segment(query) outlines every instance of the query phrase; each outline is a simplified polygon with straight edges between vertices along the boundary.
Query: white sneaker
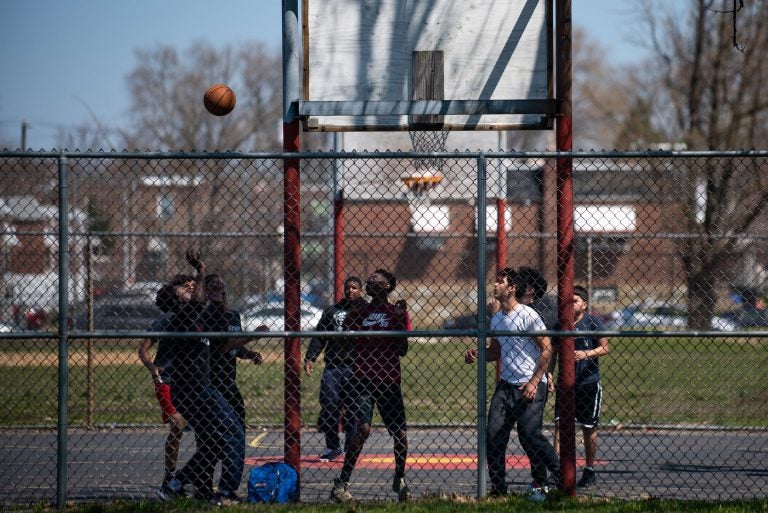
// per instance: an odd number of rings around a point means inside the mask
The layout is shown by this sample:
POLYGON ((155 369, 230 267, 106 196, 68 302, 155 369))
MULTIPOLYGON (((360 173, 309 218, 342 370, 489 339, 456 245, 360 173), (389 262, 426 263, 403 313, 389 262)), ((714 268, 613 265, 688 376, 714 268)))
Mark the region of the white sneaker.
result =
POLYGON ((528 488, 527 498, 534 502, 541 502, 546 500, 548 491, 549 491, 547 486, 541 486, 536 483, 532 483, 528 488))
POLYGON ((336 478, 333 483, 333 487, 330 493, 330 498, 333 502, 340 503, 347 503, 354 502, 354 498, 348 490, 349 483, 343 482, 336 478))

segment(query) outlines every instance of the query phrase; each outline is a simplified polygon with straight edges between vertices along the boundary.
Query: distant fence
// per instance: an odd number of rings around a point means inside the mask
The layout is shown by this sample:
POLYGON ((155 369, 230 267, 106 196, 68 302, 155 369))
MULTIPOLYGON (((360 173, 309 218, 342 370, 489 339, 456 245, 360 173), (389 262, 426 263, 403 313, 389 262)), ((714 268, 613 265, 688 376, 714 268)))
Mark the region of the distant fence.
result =
MULTIPOLYGON (((473 496, 485 492, 482 403, 494 392, 495 365, 485 373, 463 362, 463 352, 494 335, 482 319, 498 266, 535 267, 548 279, 551 305, 557 294, 557 157, 573 158, 574 282, 589 288, 592 312, 603 319, 611 353, 600 359, 604 396, 597 456, 598 485, 577 492, 600 496, 659 497, 725 500, 767 496, 768 412, 766 303, 768 152, 518 153, 317 153, 305 154, 57 153, 0 151, 0 221, 2 280, 0 351, 0 431, 0 500, 4 503, 151 497, 163 478, 163 445, 168 430, 161 423, 151 378, 136 356, 148 325, 161 314, 153 305, 155 290, 177 272, 190 272, 183 255, 188 246, 200 249, 209 271, 220 274, 228 284, 230 304, 239 310, 246 333, 269 321, 273 332, 248 345, 262 354, 262 364, 239 363, 238 382, 246 406, 246 468, 290 453, 301 464, 301 501, 325 501, 341 463, 318 461, 325 442, 316 428, 321 367, 311 376, 295 375, 322 309, 340 295, 340 279, 350 275, 365 277, 376 268, 390 269, 399 279, 392 299, 406 298, 413 326, 409 354, 402 359, 403 391, 409 428, 408 479, 416 498, 452 491, 473 496), (285 332, 280 314, 285 281, 300 283, 302 332, 285 332), (301 169, 296 219, 284 217, 283 160, 298 157, 301 169), (286 223, 300 218, 300 270, 284 273, 286 223), (284 430, 286 415, 297 415, 298 434, 284 430), (286 413, 286 398, 296 399, 297 408, 286 413), (430 161, 427 173, 417 161, 430 161)), ((364 450, 349 489, 361 500, 391 499, 392 443, 376 415, 374 432, 364 450)), ((530 480, 527 459, 514 436, 506 450, 509 489, 523 492, 530 480)), ((552 436, 554 399, 550 398, 545 415, 545 434, 552 436)), ((192 435, 182 437, 181 463, 195 450, 192 435)), ((583 445, 577 428, 577 469, 583 465, 583 445)))

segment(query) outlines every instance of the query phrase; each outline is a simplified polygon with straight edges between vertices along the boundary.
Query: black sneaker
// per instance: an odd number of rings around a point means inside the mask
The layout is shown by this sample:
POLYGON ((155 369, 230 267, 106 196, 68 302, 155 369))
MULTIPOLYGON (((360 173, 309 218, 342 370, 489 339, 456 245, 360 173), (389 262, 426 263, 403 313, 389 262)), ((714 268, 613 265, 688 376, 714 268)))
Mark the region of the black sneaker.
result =
POLYGON ((216 495, 214 493, 212 489, 200 488, 202 489, 196 489, 192 495, 193 499, 209 503, 213 503, 216 499, 216 495))
POLYGON ((593 486, 597 483, 596 476, 596 472, 592 469, 585 468, 582 475, 581 479, 577 482, 577 487, 582 488, 593 486))
POLYGON ((328 462, 333 461, 344 455, 344 452, 340 449, 325 449, 321 455, 319 456, 319 460, 323 462, 328 462))
POLYGON ((175 479, 171 479, 163 482, 161 486, 157 491, 157 495, 160 499, 165 501, 174 499, 180 497, 184 496, 184 489, 182 483, 175 479))
POLYGON ((398 494, 398 502, 406 502, 411 499, 411 495, 407 484, 404 476, 395 475, 393 478, 393 491, 398 494))

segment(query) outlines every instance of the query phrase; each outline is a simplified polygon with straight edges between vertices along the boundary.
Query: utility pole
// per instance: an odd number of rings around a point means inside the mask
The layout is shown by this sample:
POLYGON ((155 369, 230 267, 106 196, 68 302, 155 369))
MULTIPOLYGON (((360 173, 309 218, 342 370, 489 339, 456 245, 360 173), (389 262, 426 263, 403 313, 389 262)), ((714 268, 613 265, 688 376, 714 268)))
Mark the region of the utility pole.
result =
POLYGON ((26 121, 22 121, 21 124, 21 149, 22 151, 26 151, 27 130, 29 126, 29 125, 26 121))

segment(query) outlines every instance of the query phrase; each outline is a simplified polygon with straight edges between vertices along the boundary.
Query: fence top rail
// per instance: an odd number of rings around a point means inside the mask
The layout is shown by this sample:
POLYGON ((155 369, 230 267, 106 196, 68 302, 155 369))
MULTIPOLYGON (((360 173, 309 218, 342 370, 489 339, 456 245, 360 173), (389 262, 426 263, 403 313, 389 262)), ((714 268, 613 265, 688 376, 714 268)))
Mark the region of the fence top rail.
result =
POLYGON ((0 150, 0 158, 75 158, 173 160, 196 159, 233 160, 333 159, 414 158, 452 158, 548 159, 557 158, 590 159, 607 158, 623 159, 696 158, 731 157, 768 158, 768 149, 736 150, 669 151, 665 150, 625 151, 572 151, 568 152, 548 151, 452 151, 430 152, 398 151, 332 151, 286 152, 219 152, 106 151, 77 151, 66 150, 58 151, 0 150))
MULTIPOLYGON (((764 339, 768 337, 768 330, 713 331, 679 330, 681 331, 653 330, 557 331, 528 332, 469 329, 465 330, 427 330, 406 331, 368 331, 364 332, 352 331, 341 332, 311 331, 283 331, 203 332, 182 332, 112 331, 65 331, 65 336, 70 339, 112 339, 135 338, 185 338, 189 337, 266 339, 275 338, 352 338, 364 335, 389 338, 405 336, 413 340, 424 338, 460 338, 464 337, 477 338, 481 332, 487 337, 516 336, 580 337, 587 336, 618 338, 746 338, 764 339)), ((22 332, 0 333, 0 341, 18 339, 53 339, 61 336, 55 332, 22 332)))

